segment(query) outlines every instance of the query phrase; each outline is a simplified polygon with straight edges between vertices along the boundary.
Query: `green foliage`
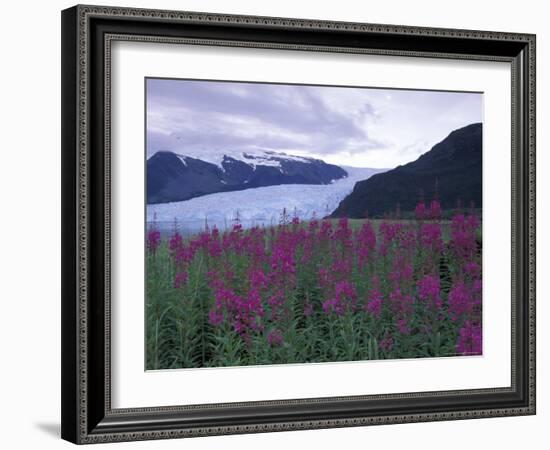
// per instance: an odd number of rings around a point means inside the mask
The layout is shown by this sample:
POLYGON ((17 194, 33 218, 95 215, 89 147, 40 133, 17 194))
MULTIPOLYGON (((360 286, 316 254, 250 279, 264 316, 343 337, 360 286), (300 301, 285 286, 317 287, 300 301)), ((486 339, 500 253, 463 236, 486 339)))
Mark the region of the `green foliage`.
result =
MULTIPOLYGON (((330 249, 318 248, 308 263, 297 265, 295 285, 284 300, 288 313, 277 325, 282 333, 282 345, 271 345, 267 336, 275 330, 273 323, 266 320, 264 328, 251 332, 244 339, 227 320, 217 327, 210 324, 209 315, 215 304, 214 291, 207 274, 221 262, 210 258, 205 250, 198 250, 189 265, 187 282, 178 287, 174 285, 177 271, 170 253, 167 242, 163 240, 156 251, 147 255, 146 354, 147 370, 163 369, 344 361, 451 356, 456 355, 456 345, 459 325, 449 318, 447 304, 454 274, 461 269, 446 250, 442 251, 433 264, 438 268, 443 307, 437 314, 416 302, 409 324, 411 333, 397 332, 395 317, 387 300, 391 291, 389 276, 394 249, 384 256, 378 254, 361 270, 355 263, 350 279, 356 289, 358 308, 340 315, 324 311, 322 305, 326 300, 318 278, 319 267, 327 267, 330 249), (385 299, 381 313, 377 318, 367 311, 366 307, 374 275, 380 276, 380 290, 385 299), (392 336, 391 348, 384 347, 383 342, 388 336, 392 336), (306 305, 311 305, 311 311, 305 314, 306 305)), ((243 292, 247 289, 248 256, 231 253, 225 263, 232 268, 234 289, 243 292)), ((427 256, 420 247, 412 260, 416 282, 426 263, 427 256)), ((445 248, 449 241, 449 223, 442 221, 442 231, 445 248)), ((364 220, 349 221, 354 232, 360 228, 364 220)), ((270 248, 269 233, 266 233, 266 248, 270 248)), ((374 228, 379 233, 377 221, 370 221, 374 228)), ((266 318, 273 312, 266 304, 266 318)), ((301 256, 299 248, 297 261, 301 256)))

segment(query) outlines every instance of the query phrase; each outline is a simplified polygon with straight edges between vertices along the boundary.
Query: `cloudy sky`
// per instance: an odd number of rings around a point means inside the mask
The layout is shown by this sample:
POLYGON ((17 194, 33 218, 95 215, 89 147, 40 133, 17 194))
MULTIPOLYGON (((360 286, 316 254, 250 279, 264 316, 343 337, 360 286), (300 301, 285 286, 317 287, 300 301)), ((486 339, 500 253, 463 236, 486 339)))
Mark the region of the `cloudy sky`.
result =
POLYGON ((482 94, 361 88, 179 80, 147 79, 147 151, 148 157, 160 150, 168 150, 192 156, 237 151, 269 150, 319 158, 330 163, 360 167, 391 168, 414 160, 444 138, 453 130, 475 122, 482 122, 482 94))

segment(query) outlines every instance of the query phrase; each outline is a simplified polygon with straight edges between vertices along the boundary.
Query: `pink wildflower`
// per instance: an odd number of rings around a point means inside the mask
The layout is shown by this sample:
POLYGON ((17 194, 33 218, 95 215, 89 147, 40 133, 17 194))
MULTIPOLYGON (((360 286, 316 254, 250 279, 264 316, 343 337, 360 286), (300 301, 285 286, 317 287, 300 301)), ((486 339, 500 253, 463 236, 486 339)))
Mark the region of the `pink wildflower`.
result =
POLYGON ((370 295, 366 306, 366 310, 373 315, 378 319, 382 312, 383 301, 383 297, 380 291, 379 284, 379 280, 377 276, 373 280, 373 287, 370 293, 370 295))
POLYGON ((461 317, 471 312, 472 308, 472 298, 467 286, 463 281, 457 281, 453 286, 449 294, 449 310, 452 321, 457 321, 461 317))
POLYGON ((174 288, 178 289, 184 285, 188 282, 188 273, 187 271, 177 272, 174 283, 174 288))
POLYGON ((267 337, 267 341, 269 345, 273 347, 277 346, 281 346, 283 343, 283 335, 280 329, 275 329, 270 331, 267 337))
POLYGON ((480 326, 472 324, 470 321, 466 321, 459 332, 459 336, 456 348, 457 353, 463 355, 482 355, 482 331, 480 326))
POLYGON ((160 245, 161 241, 161 236, 160 232, 155 228, 153 228, 148 231, 147 236, 147 247, 149 251, 150 254, 155 255, 157 250, 160 245))
POLYGON ((426 216, 426 207, 424 203, 425 202, 419 202, 416 206, 415 210, 415 214, 417 219, 420 220, 424 219, 426 216))
POLYGON ((392 351, 394 343, 394 341, 392 335, 388 333, 386 333, 386 335, 380 340, 379 345, 380 349, 387 353, 392 351))
POLYGON ((323 310, 326 314, 334 313, 338 315, 343 315, 346 311, 355 309, 356 299, 356 291, 354 285, 346 281, 338 282, 335 288, 335 297, 327 300, 322 304, 323 310))
POLYGON ((418 281, 418 293, 420 300, 428 303, 430 307, 436 310, 440 308, 442 304, 440 294, 440 280, 438 276, 430 275, 425 275, 422 279, 418 281))

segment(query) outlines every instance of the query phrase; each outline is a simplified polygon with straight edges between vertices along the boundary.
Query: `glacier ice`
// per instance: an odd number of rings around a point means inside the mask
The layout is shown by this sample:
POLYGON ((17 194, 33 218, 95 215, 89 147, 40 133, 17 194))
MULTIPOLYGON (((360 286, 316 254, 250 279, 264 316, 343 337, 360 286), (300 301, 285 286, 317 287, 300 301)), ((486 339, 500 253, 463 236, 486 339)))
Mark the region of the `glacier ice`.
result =
POLYGON ((368 178, 372 175, 384 171, 384 169, 342 167, 348 172, 348 176, 327 185, 281 185, 248 189, 240 191, 210 194, 184 201, 168 203, 147 205, 147 221, 150 227, 153 221, 160 231, 169 232, 177 224, 179 231, 185 234, 201 231, 207 225, 211 227, 215 226, 222 230, 230 228, 237 218, 245 228, 260 225, 268 226, 278 224, 284 209, 290 217, 297 216, 303 221, 314 217, 321 218, 331 213, 345 196, 351 192, 356 182, 368 178))

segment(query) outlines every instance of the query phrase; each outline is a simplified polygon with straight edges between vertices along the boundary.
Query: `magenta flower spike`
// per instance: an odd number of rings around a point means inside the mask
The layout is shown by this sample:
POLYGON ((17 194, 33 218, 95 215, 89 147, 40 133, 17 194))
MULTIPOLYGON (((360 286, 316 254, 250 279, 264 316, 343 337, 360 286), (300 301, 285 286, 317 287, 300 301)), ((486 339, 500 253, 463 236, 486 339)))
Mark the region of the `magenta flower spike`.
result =
POLYGON ((147 235, 147 247, 150 254, 154 256, 161 242, 161 233, 156 227, 155 223, 153 223, 152 227, 148 230, 147 235))
POLYGON ((380 340, 379 345, 380 349, 386 352, 390 352, 393 350, 394 342, 393 336, 389 333, 385 333, 387 334, 380 340))
POLYGON ((270 331, 267 336, 267 340, 268 344, 272 347, 277 347, 282 345, 283 343, 283 335, 280 329, 275 329, 271 331, 270 331))
POLYGON ((423 220, 426 216, 426 207, 424 203, 425 202, 419 202, 416 207, 415 210, 415 214, 417 219, 419 220, 423 220))
POLYGON ((464 281, 458 280, 453 286, 449 294, 448 303, 449 301, 449 310, 450 316, 453 321, 457 321, 471 312, 473 307, 472 298, 470 291, 464 281))
POLYGON ((334 313, 338 315, 343 315, 348 311, 355 311, 357 298, 355 286, 347 281, 343 281, 336 284, 334 297, 325 301, 322 306, 323 310, 326 314, 334 313))
POLYGON ((482 333, 481 326, 475 325, 469 321, 466 321, 460 330, 456 349, 457 353, 461 355, 482 355, 482 333))
POLYGON ((433 199, 430 205, 429 215, 430 219, 435 220, 439 220, 441 217, 441 212, 442 214, 440 202, 436 199, 433 199))
POLYGON ((440 281, 439 276, 431 275, 427 275, 418 281, 418 293, 420 300, 427 304, 431 309, 435 310, 439 310, 442 305, 440 294, 440 281))

